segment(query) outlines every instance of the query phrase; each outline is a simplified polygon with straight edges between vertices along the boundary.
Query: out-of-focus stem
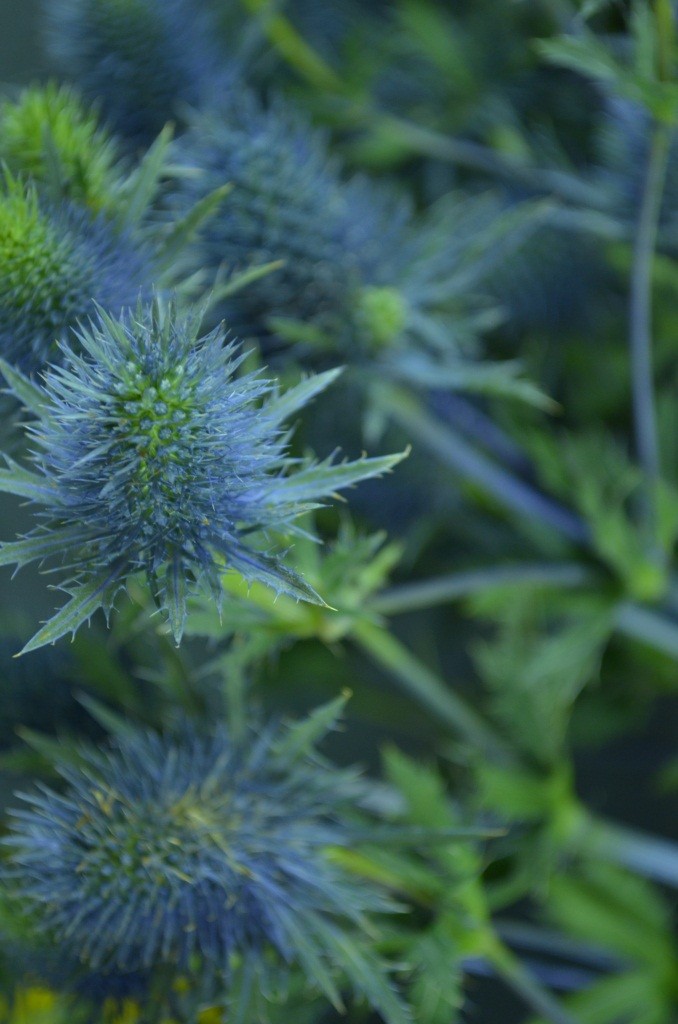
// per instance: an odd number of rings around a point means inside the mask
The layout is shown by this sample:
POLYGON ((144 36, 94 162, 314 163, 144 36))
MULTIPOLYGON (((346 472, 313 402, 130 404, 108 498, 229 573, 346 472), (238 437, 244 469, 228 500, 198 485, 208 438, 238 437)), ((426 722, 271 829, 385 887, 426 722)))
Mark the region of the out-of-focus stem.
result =
POLYGON ((670 138, 668 126, 657 124, 653 132, 645 182, 634 241, 629 300, 629 336, 631 367, 633 416, 637 454, 645 479, 645 488, 643 513, 651 547, 657 548, 657 520, 656 495, 660 472, 660 459, 657 430, 653 375, 651 299, 652 287, 652 267, 656 243, 670 138))
POLYGON ((518 996, 540 1016, 554 1024, 579 1024, 578 1019, 572 1016, 560 1002, 546 989, 538 981, 514 954, 498 940, 495 940, 487 959, 496 972, 518 996))
POLYGON ((595 581, 596 575, 584 566, 574 563, 528 563, 516 565, 501 566, 444 575, 430 579, 393 587, 376 596, 370 603, 370 608, 381 614, 390 615, 431 607, 496 588, 511 586, 534 585, 561 588, 574 588, 595 581))
POLYGON ((590 543, 589 530, 581 518, 570 510, 550 499, 479 452, 471 444, 430 415, 414 396, 401 389, 383 387, 376 393, 378 401, 387 415, 420 441, 442 461, 481 487, 505 507, 521 515, 540 522, 575 543, 585 545, 590 543))
POLYGON ((449 687, 431 670, 385 629, 363 619, 356 624, 351 634, 352 638, 371 658, 391 675, 417 702, 431 711, 455 733, 472 745, 474 749, 497 760, 505 760, 510 754, 503 741, 473 708, 449 687))

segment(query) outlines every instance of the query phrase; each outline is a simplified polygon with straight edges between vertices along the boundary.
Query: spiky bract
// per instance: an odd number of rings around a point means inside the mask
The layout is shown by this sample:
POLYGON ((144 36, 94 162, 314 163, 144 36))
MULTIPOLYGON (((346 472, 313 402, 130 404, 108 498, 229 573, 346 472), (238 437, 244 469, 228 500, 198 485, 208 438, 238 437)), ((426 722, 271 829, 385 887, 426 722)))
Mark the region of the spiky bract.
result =
POLYGON ((0 354, 8 361, 32 370, 57 352, 56 343, 72 337, 71 330, 82 319, 94 313, 95 300, 105 309, 118 313, 125 307, 134 305, 148 282, 148 254, 123 232, 115 231, 107 221, 71 204, 54 205, 40 200, 34 187, 7 175, 0 198, 0 354))
MULTIPOLYGON (((215 596, 221 593, 220 574, 228 568, 298 597, 318 602, 317 594, 277 556, 265 551, 275 544, 270 531, 289 534, 296 518, 339 489, 388 469, 398 458, 385 457, 340 464, 300 464, 288 455, 283 420, 329 383, 336 373, 324 374, 281 394, 257 373, 238 374, 244 356, 219 328, 198 340, 200 316, 190 312, 181 315, 158 301, 116 321, 105 314, 77 335, 83 354, 66 350, 64 365, 46 373, 44 390, 34 388, 29 401, 40 418, 28 428, 40 452, 34 457, 42 483, 29 494, 44 506, 39 530, 26 541, 3 546, 0 556, 7 563, 60 553, 78 585, 85 585, 95 607, 109 605, 116 591, 137 571, 144 571, 178 641, 185 621, 187 586, 195 579, 207 580, 215 596)), ((12 472, 3 478, 3 489, 27 493, 12 472)), ((25 394, 26 383, 12 382, 19 397, 25 394)), ((90 617, 92 607, 78 621, 90 617)))
POLYGON ((46 6, 51 48, 66 73, 74 77, 86 96, 101 104, 103 112, 112 126, 135 145, 145 146, 151 142, 167 121, 180 115, 182 104, 198 104, 208 96, 225 88, 227 77, 215 48, 205 9, 191 0, 51 0, 46 6))
POLYGON ((95 212, 116 208, 116 189, 120 183, 119 153, 116 141, 98 122, 96 114, 85 105, 77 93, 68 86, 49 83, 44 86, 35 86, 24 89, 16 101, 6 100, 0 105, 0 157, 13 174, 28 177, 46 187, 55 200, 69 199, 85 205, 95 212))
MULTIPOLYGON (((223 728, 207 734, 192 727, 174 738, 130 730, 111 751, 84 751, 80 767, 61 766, 67 789, 59 794, 48 789, 24 798, 28 806, 15 812, 13 832, 7 841, 13 850, 9 876, 22 900, 48 935, 94 970, 156 968, 165 964, 228 976, 238 961, 263 971, 269 957, 303 967, 309 980, 338 1001, 332 975, 341 966, 341 940, 356 944, 355 960, 362 956, 360 938, 365 912, 389 908, 379 892, 344 875, 327 855, 328 848, 350 844, 350 813, 360 791, 354 773, 337 769, 305 750, 304 723, 291 729, 271 726, 235 739, 223 728)), ((369 967, 378 973, 379 962, 372 956, 369 967)))

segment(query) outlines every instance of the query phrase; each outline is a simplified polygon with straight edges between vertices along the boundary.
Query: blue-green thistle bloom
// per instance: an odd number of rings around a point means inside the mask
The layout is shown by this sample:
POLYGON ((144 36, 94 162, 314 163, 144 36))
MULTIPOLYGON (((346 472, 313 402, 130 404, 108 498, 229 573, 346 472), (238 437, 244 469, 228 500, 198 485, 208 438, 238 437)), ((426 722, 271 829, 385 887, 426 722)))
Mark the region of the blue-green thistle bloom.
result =
POLYGON ((96 113, 88 107, 71 87, 50 83, 25 88, 15 100, 6 99, 0 105, 0 158, 14 175, 30 178, 44 188, 54 200, 68 199, 86 206, 95 213, 115 210, 121 181, 121 157, 116 139, 100 125, 96 113))
POLYGON ((27 806, 15 812, 13 830, 6 841, 12 850, 9 879, 24 906, 53 941, 95 971, 174 968, 178 974, 189 968, 192 975, 232 982, 237 967, 266 976, 267 965, 282 964, 298 968, 338 1006, 341 1002, 336 982, 342 975, 371 999, 389 1022, 406 1020, 406 1014, 384 977, 364 931, 368 913, 391 909, 380 891, 343 872, 330 852, 355 842, 354 807, 362 787, 353 772, 335 768, 307 749, 318 725, 312 719, 291 728, 270 727, 235 739, 222 727, 207 735, 192 727, 173 737, 130 731, 109 751, 83 751, 79 767, 60 766, 67 788, 58 794, 47 788, 24 797, 27 806))
POLYGON ((214 35, 206 7, 190 0, 50 0, 45 6, 50 47, 64 72, 75 79, 85 95, 100 104, 104 115, 113 128, 135 145, 147 146, 168 121, 180 115, 182 104, 198 105, 212 95, 222 98, 234 72, 226 71, 220 54, 214 43, 214 35))
POLYGON ((505 248, 509 220, 515 225, 521 216, 513 212, 506 221, 494 199, 448 198, 424 217, 416 217, 408 201, 389 188, 360 177, 344 180, 339 164, 329 158, 325 138, 312 130, 302 116, 280 101, 266 109, 246 93, 217 111, 209 108, 196 116, 190 129, 176 144, 176 161, 192 171, 180 178, 173 202, 180 212, 223 183, 232 182, 233 190, 203 231, 206 263, 216 272, 235 275, 280 259, 284 265, 251 282, 235 294, 228 292, 227 318, 242 336, 278 337, 298 343, 303 351, 353 361, 379 362, 385 370, 415 383, 445 385, 446 373, 455 386, 460 385, 460 364, 474 349, 482 303, 478 301, 479 284, 505 248))
POLYGON ((118 231, 104 217, 94 217, 84 209, 68 203, 56 205, 41 201, 34 186, 7 175, 0 196, 0 356, 31 370, 57 353, 57 343, 71 337, 71 327, 95 312, 95 302, 117 314, 125 307, 133 306, 143 292, 150 288, 151 256, 128 232, 118 231))
POLYGON ((32 499, 42 506, 39 526, 28 538, 0 548, 2 564, 61 556, 67 574, 64 587, 73 599, 31 642, 30 649, 75 629, 100 606, 109 609, 116 593, 133 573, 145 572, 157 601, 168 616, 176 641, 180 641, 186 614, 187 589, 194 580, 206 581, 217 598, 221 591, 220 574, 228 568, 299 598, 320 602, 317 593, 275 553, 275 536, 293 533, 295 519, 341 488, 388 470, 400 457, 364 459, 334 465, 331 457, 321 464, 290 458, 283 421, 335 378, 336 370, 305 381, 283 394, 257 373, 237 375, 244 356, 234 344, 227 344, 221 327, 199 340, 200 315, 182 314, 158 301, 118 320, 104 314, 77 335, 82 354, 65 348, 63 366, 50 368, 41 388, 4 366, 11 387, 38 417, 28 428, 36 451, 32 473, 11 462, 0 478, 0 488, 32 499))

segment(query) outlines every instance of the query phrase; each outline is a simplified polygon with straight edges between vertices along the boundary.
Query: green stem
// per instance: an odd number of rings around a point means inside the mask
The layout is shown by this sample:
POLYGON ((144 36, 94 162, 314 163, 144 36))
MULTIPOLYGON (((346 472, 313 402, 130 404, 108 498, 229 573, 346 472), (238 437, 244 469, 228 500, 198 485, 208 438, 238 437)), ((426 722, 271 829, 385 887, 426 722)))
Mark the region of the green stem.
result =
POLYGON ((644 519, 652 546, 657 546, 657 529, 656 492, 660 474, 660 458, 657 431, 653 376, 651 303, 652 269, 657 236, 670 139, 669 129, 663 125, 656 125, 652 137, 646 177, 633 247, 629 305, 629 337, 631 364, 633 414, 637 453, 645 480, 644 519))
POLYGON ((419 609, 429 608, 491 589, 527 585, 536 585, 560 588, 575 588, 595 581, 595 574, 585 567, 575 563, 548 564, 536 563, 494 567, 445 575, 424 581, 396 586, 377 595, 370 604, 371 609, 383 615, 392 615, 419 609))
POLYGON ((504 507, 543 524, 578 544, 585 545, 591 541, 588 529, 582 519, 570 510, 553 501, 479 452, 470 444, 424 410, 416 398, 404 390, 393 387, 382 387, 375 391, 375 399, 388 416, 424 444, 442 461, 481 487, 504 507))
POLYGON ((573 1017, 551 993, 541 985, 514 954, 498 940, 495 940, 487 957, 489 963, 518 996, 540 1016, 556 1024, 579 1024, 577 1018, 573 1017))
POLYGON ((607 204, 604 192, 598 187, 583 181, 575 175, 559 170, 537 168, 523 162, 503 156, 481 144, 444 135, 436 131, 393 116, 382 114, 376 111, 371 113, 371 119, 376 126, 384 128, 414 152, 503 179, 508 179, 534 190, 555 196, 565 201, 596 209, 605 209, 607 204))
MULTIPOLYGON (((422 581, 393 587, 375 596, 369 603, 370 610, 381 615, 395 615, 433 607, 498 588, 510 586, 535 585, 563 588, 575 588, 596 582, 596 573, 576 563, 530 563, 516 566, 500 566, 445 575, 422 581)), ((615 630, 632 639, 639 641, 678 661, 678 622, 656 610, 629 602, 624 602, 618 606, 614 623, 615 630)))
POLYGON ((354 642, 397 681, 405 691, 479 751, 492 756, 494 760, 511 757, 502 740, 473 708, 445 684, 443 680, 410 652, 385 629, 363 619, 356 624, 351 635, 354 642))

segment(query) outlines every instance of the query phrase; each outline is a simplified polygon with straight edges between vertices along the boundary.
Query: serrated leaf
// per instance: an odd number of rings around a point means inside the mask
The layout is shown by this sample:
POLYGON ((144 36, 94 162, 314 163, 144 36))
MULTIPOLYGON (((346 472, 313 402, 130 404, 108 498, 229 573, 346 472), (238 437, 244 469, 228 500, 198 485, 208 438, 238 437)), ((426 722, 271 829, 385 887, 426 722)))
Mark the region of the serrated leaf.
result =
POLYGON ((0 566, 14 564, 21 566, 33 561, 44 559, 54 555, 63 555, 66 550, 75 543, 83 543, 83 533, 81 525, 67 528, 57 529, 38 535, 12 542, 0 543, 0 566))
POLYGON ((327 965, 321 956, 309 935, 313 935, 317 916, 310 912, 299 914, 300 924, 295 920, 295 914, 289 912, 281 901, 276 901, 276 905, 270 909, 272 913, 279 920, 293 944, 295 952, 304 968, 307 979, 315 984, 325 995, 334 1008, 341 1013, 345 1012, 343 1001, 327 965), (310 919, 307 927, 304 918, 310 919))
POLYGON ((414 353, 406 353, 393 362, 399 377, 408 384, 476 393, 519 400, 553 413, 559 405, 530 380, 520 376, 522 369, 519 363, 515 361, 500 363, 474 363, 468 362, 442 363, 414 353))
MULTIPOLYGON (((228 561, 229 567, 234 569, 249 581, 259 581, 279 593, 322 606, 327 607, 326 603, 310 584, 299 574, 277 559, 258 552, 242 549, 235 551, 223 546, 221 548, 228 561)), ((220 548, 219 540, 215 540, 213 546, 220 548)))
POLYGON ((326 703, 315 709, 303 720, 293 723, 288 729, 284 737, 276 745, 276 753, 281 757, 293 762, 312 753, 316 745, 333 729, 340 718, 351 695, 350 690, 344 690, 340 696, 326 703))
POLYGON ((409 993, 416 1015, 417 1024, 450 1024, 457 1019, 457 1015, 464 1002, 464 987, 463 953, 456 945, 441 919, 433 928, 417 937, 408 950, 414 972, 414 979, 409 993))
POLYGON ((252 267, 242 272, 233 274, 224 282, 216 285, 208 299, 208 308, 213 308, 225 299, 233 296, 253 283, 285 266, 285 260, 280 259, 252 267))
POLYGON ((0 470, 0 491, 22 497, 26 497, 38 503, 44 504, 58 500, 58 495, 54 488, 42 477, 21 466, 8 456, 4 455, 7 468, 0 470))
POLYGON ((411 1015, 385 976, 382 967, 377 958, 360 948, 352 937, 339 931, 332 925, 319 919, 317 926, 327 947, 335 953, 337 962, 355 989, 363 994, 370 1006, 379 1012, 388 1024, 412 1024, 411 1015))
POLYGON ((133 227, 140 221, 153 199, 157 190, 159 180, 166 162, 166 157, 173 134, 172 126, 166 125, 145 154, 139 166, 126 183, 123 195, 124 201, 120 203, 120 219, 123 226, 133 227))
POLYGON ((174 223, 169 234, 162 239, 161 252, 157 264, 158 270, 162 274, 173 269, 176 261, 196 235, 201 227, 216 211, 224 199, 232 190, 233 185, 227 184, 214 190, 193 205, 184 217, 174 223))
POLYGON ((0 358, 0 371, 5 378, 11 390, 24 406, 40 418, 44 419, 49 409, 50 403, 46 392, 17 369, 4 360, 0 358))
POLYGON ((87 710, 94 720, 98 722, 108 733, 121 738, 135 734, 135 728, 125 718, 113 711, 103 703, 89 694, 81 693, 77 695, 78 702, 87 710))
POLYGON ((358 460, 339 463, 333 463, 332 456, 322 462, 309 465, 300 470, 285 482, 285 498, 291 502, 309 501, 334 495, 340 490, 365 480, 378 477, 390 471, 409 454, 409 449, 403 452, 387 456, 367 457, 358 460))
POLYGON ((22 741, 44 759, 45 763, 51 766, 68 764, 75 765, 79 764, 81 759, 76 742, 66 740, 62 738, 58 740, 26 727, 20 726, 17 729, 17 734, 22 741))
POLYGON ((175 554, 168 565, 165 573, 164 607, 168 614, 169 624, 176 644, 179 645, 182 637, 187 614, 186 601, 187 597, 185 574, 179 556, 175 554))
POLYGON ((331 385, 343 373, 343 368, 339 367, 306 378, 296 385, 288 389, 271 400, 266 408, 266 415, 272 424, 280 424, 300 409, 308 404, 313 398, 331 385))
POLYGON ((402 794, 407 802, 410 815, 416 825, 427 828, 445 828, 453 825, 447 802, 446 791, 441 777, 429 767, 418 763, 393 746, 385 750, 383 755, 386 772, 389 779, 402 794))
POLYGON ((104 595, 108 580, 97 579, 86 584, 82 584, 71 592, 71 598, 32 638, 18 654, 23 655, 46 645, 53 643, 68 633, 72 634, 100 608, 103 607, 104 595))

